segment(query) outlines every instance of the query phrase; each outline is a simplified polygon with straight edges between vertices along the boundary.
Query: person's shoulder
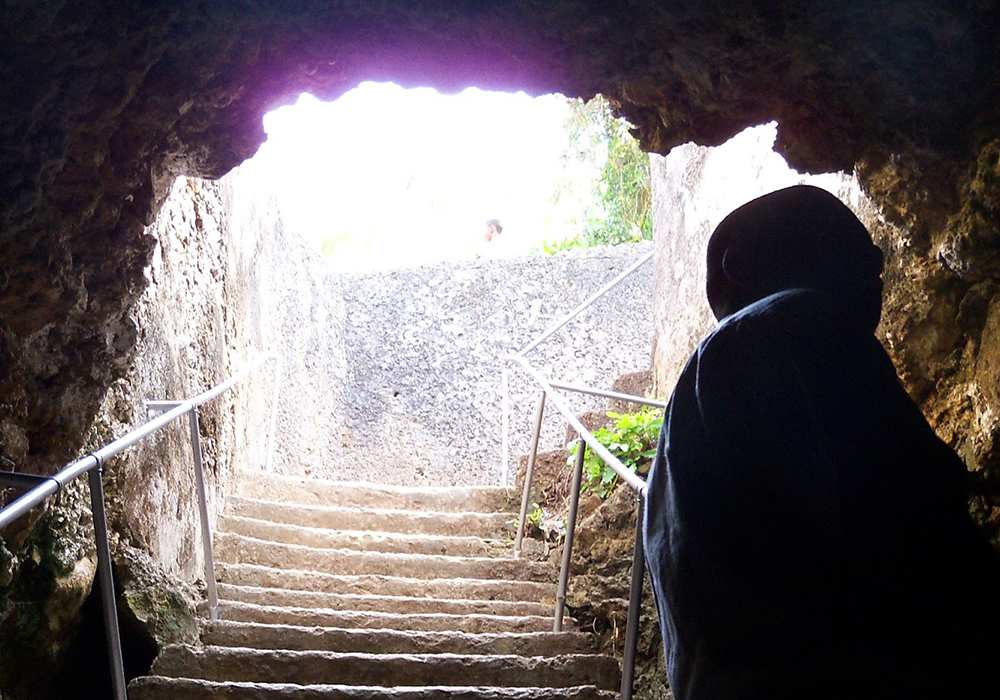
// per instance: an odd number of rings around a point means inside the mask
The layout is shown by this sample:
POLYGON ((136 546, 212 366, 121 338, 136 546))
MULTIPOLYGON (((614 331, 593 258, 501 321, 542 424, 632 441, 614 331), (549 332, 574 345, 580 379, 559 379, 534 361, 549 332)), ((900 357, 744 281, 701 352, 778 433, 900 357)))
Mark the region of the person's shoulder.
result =
POLYGON ((841 335, 828 301, 819 292, 809 289, 790 289, 765 297, 722 319, 718 324, 700 343, 695 353, 701 365, 710 366, 720 362, 731 367, 754 365, 763 356, 775 361, 781 356, 802 346, 825 345, 841 335))
POLYGON ((717 325, 701 342, 700 348, 723 344, 738 339, 750 340, 754 336, 773 331, 784 322, 801 315, 809 316, 811 308, 817 304, 816 293, 806 289, 794 289, 780 292, 761 299, 721 319, 717 325))
POLYGON ((858 325, 850 322, 851 310, 839 308, 835 300, 822 292, 813 289, 797 288, 782 291, 759 300, 723 319, 712 334, 725 337, 737 336, 747 341, 758 336, 778 336, 788 339, 798 336, 819 339, 827 336, 842 337, 846 335, 858 335, 858 325))
POLYGON ((794 288, 781 291, 762 298, 743 308, 723 320, 719 325, 731 325, 737 327, 749 324, 759 323, 762 319, 777 318, 802 315, 812 317, 826 313, 828 303, 822 293, 814 289, 802 288, 794 288))

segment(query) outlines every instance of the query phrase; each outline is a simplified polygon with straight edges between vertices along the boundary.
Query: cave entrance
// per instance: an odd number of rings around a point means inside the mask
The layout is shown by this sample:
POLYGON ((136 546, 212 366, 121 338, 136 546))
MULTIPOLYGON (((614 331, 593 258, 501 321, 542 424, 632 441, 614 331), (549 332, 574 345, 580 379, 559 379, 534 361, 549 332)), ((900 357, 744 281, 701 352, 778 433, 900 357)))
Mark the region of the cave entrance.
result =
MULTIPOLYGON (((269 136, 260 153, 218 184, 231 195, 221 207, 206 201, 202 223, 221 210, 217 229, 221 254, 207 250, 199 259, 215 256, 233 292, 220 313, 232 318, 232 347, 251 347, 279 353, 285 360, 282 393, 295 401, 280 401, 275 466, 281 472, 328 478, 406 484, 495 485, 502 482, 502 358, 528 344, 650 249, 649 155, 641 151, 603 97, 585 105, 556 94, 535 98, 470 89, 454 95, 368 83, 328 105, 304 96, 295 107, 272 112, 264 123, 269 136), (496 219, 502 229, 498 240, 485 241, 486 222, 496 219), (637 240, 641 247, 599 245, 637 240), (607 222, 619 223, 609 232, 600 227, 607 222)), ((551 377, 573 377, 605 388, 622 375, 648 370, 652 325, 652 265, 647 265, 619 294, 606 297, 572 328, 545 345, 551 377)), ((538 396, 526 378, 511 389, 510 416, 519 428, 512 449, 525 451, 530 425, 521 426, 538 396)), ((599 408, 600 401, 580 397, 580 412, 599 408)), ((551 426, 553 446, 565 444, 563 429, 551 426)), ((204 231, 190 240, 207 241, 204 231)), ((167 243, 177 232, 164 230, 167 243)))

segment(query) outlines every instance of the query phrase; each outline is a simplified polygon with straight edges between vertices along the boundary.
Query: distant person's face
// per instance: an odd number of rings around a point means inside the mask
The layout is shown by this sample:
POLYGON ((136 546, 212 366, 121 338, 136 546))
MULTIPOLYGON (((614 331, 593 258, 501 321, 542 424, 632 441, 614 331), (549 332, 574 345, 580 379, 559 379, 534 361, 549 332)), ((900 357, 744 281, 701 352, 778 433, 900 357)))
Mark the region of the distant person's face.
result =
POLYGON ((494 237, 498 235, 495 226, 491 225, 487 225, 485 233, 484 238, 487 242, 491 241, 494 237))

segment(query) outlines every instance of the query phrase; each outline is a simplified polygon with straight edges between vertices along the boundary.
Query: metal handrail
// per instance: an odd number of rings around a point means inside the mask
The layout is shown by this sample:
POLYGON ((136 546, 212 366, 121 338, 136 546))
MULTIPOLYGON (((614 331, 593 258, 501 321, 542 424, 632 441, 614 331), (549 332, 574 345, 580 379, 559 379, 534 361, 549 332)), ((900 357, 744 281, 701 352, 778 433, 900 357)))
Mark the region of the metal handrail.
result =
POLYGON ((573 320, 653 257, 654 251, 650 251, 640 257, 614 278, 599 289, 574 309, 532 341, 516 352, 503 358, 501 369, 502 378, 501 383, 501 437, 502 485, 507 486, 509 481, 510 451, 509 437, 510 427, 509 402, 509 373, 506 365, 516 357, 523 357, 573 320))
MULTIPOLYGON (((620 693, 621 700, 631 700, 638 638, 638 629, 645 562, 641 536, 643 523, 644 501, 647 488, 645 481, 629 469, 603 446, 579 420, 563 399, 554 393, 555 388, 597 395, 607 395, 618 400, 663 407, 664 403, 636 396, 599 390, 562 383, 549 382, 522 357, 513 358, 543 387, 536 412, 534 432, 525 475, 520 514, 514 548, 515 558, 520 556, 534 467, 537 456, 537 447, 546 400, 550 399, 568 423, 576 430, 581 441, 596 452, 605 462, 637 495, 637 515, 624 649, 623 654, 620 693)), ((576 454, 572 480, 553 624, 553 632, 561 632, 566 598, 586 449, 581 445, 576 454)))
MULTIPOLYGON (((268 360, 275 360, 275 386, 267 460, 268 467, 274 444, 274 428, 280 373, 280 357, 273 352, 260 355, 244 369, 218 385, 190 399, 183 401, 146 401, 147 410, 168 410, 101 448, 70 464, 54 475, 48 477, 15 473, 0 473, 0 485, 22 488, 32 483, 36 485, 0 510, 0 531, 80 476, 88 474, 98 560, 98 571, 112 679, 114 700, 127 700, 115 593, 111 570, 111 560, 102 477, 105 460, 118 454, 184 415, 191 415, 191 434, 200 507, 203 544, 206 540, 206 576, 210 590, 214 589, 215 579, 200 447, 200 435, 197 417, 199 407, 232 387, 268 360)), ((218 600, 216 594, 212 616, 217 619, 218 600)))
POLYGON ((604 390, 569 383, 550 381, 550 386, 554 388, 615 400, 629 402, 657 408, 665 409, 668 402, 623 393, 604 390))
MULTIPOLYGON (((580 438, 612 468, 618 476, 641 495, 645 494, 646 486, 644 480, 629 469, 617 458, 586 428, 566 402, 554 392, 554 386, 524 358, 516 355, 507 357, 512 361, 517 362, 539 383, 547 397, 560 411, 571 427, 579 434, 580 438)), ((638 402, 648 402, 642 397, 632 397, 638 402)), ((624 399, 630 395, 620 394, 618 396, 624 399)), ((654 405, 665 405, 660 402, 654 402, 654 405)))
POLYGON ((630 487, 636 492, 638 504, 625 640, 623 655, 620 694, 621 700, 632 700, 640 607, 645 565, 641 535, 642 531, 646 482, 621 462, 584 426, 564 399, 555 393, 556 389, 664 408, 664 402, 627 394, 548 380, 526 360, 525 355, 572 320, 651 258, 651 251, 639 259, 539 337, 516 353, 505 356, 502 364, 503 482, 507 486, 509 470, 509 364, 516 363, 532 377, 542 389, 536 409, 531 445, 526 466, 518 528, 514 544, 514 557, 520 557, 539 439, 546 401, 550 399, 562 416, 576 431, 583 445, 577 450, 574 467, 553 626, 553 632, 561 632, 582 480, 583 467, 587 446, 591 449, 630 487))

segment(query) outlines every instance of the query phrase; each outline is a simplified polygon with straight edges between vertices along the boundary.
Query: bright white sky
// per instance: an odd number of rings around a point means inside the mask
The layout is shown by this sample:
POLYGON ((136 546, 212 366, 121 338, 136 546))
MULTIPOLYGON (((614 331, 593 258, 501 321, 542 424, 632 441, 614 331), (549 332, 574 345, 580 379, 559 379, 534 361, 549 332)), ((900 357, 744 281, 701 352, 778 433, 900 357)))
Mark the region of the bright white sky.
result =
POLYGON ((416 264, 452 258, 469 258, 482 250, 486 219, 499 218, 504 228, 500 247, 491 243, 487 253, 519 254, 548 241, 575 236, 570 220, 581 216, 583 204, 577 194, 562 195, 558 206, 552 201, 560 182, 570 183, 571 193, 587 194, 587 181, 598 174, 562 158, 568 142, 563 125, 567 115, 567 98, 557 95, 532 98, 524 94, 493 93, 471 88, 457 95, 442 95, 429 88, 405 90, 394 84, 364 83, 330 104, 303 94, 296 104, 270 112, 263 121, 268 138, 254 159, 257 173, 266 173, 276 190, 285 223, 319 245, 326 241, 334 243, 333 264, 353 269, 416 264))

